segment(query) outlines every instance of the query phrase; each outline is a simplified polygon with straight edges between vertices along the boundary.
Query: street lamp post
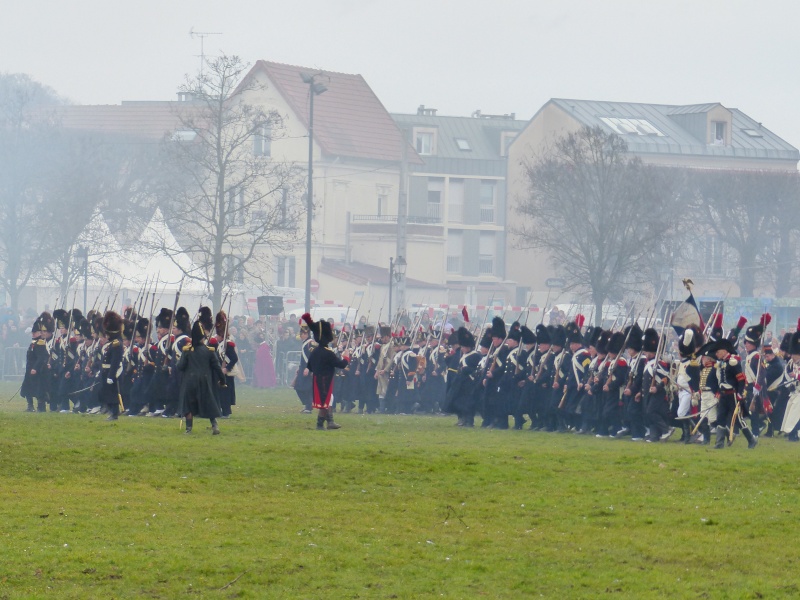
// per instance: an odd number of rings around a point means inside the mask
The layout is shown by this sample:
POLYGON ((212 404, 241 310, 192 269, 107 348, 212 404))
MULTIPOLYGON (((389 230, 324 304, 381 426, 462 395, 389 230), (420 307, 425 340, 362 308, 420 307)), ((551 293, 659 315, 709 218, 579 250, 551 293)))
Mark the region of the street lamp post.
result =
POLYGON ((308 131, 309 135, 308 156, 307 206, 306 233, 305 306, 305 311, 310 313, 311 307, 311 245, 313 210, 313 130, 314 100, 315 96, 323 93, 328 89, 323 85, 315 82, 315 77, 320 74, 310 75, 304 73, 300 73, 302 80, 309 85, 309 122, 308 131))
POLYGON ((393 286, 395 282, 400 282, 405 275, 407 266, 407 263, 403 256, 398 256, 396 262, 393 257, 390 257, 389 274, 389 283, 388 298, 390 323, 394 320, 394 316, 392 312, 392 300, 393 286))

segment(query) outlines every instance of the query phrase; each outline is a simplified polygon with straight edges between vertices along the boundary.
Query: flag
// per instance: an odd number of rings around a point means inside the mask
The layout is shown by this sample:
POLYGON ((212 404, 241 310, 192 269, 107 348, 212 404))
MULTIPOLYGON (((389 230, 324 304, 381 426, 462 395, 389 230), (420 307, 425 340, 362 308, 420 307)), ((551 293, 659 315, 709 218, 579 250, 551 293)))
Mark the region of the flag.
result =
POLYGON ((688 298, 675 309, 670 319, 670 324, 673 328, 678 336, 682 335, 685 329, 695 324, 702 332, 705 327, 702 317, 692 293, 690 292, 688 298))
POLYGON ((465 323, 469 323, 470 321, 468 313, 466 306, 465 305, 462 309, 462 315, 465 322, 465 323))

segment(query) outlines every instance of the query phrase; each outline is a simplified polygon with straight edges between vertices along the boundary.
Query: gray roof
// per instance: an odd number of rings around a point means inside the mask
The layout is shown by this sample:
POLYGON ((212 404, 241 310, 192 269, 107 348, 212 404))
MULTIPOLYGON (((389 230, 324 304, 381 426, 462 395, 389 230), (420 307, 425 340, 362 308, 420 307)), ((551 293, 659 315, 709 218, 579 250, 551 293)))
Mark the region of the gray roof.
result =
POLYGON ((715 103, 692 105, 669 105, 563 99, 553 99, 549 102, 558 106, 584 125, 602 127, 605 131, 616 132, 603 118, 644 119, 663 135, 653 134, 648 135, 630 134, 624 136, 630 152, 638 154, 673 154, 712 157, 800 160, 800 152, 790 144, 738 109, 728 109, 732 115, 732 133, 730 146, 705 144, 705 122, 703 114, 721 104, 715 103), (743 130, 750 130, 757 135, 749 135, 743 130))
POLYGON ((501 156, 501 132, 520 132, 529 122, 510 118, 456 117, 452 116, 393 114, 391 116, 400 127, 410 129, 417 127, 435 128, 437 132, 436 154, 429 156, 421 155, 424 164, 421 168, 415 165, 414 170, 418 172, 443 173, 482 176, 506 176, 506 157, 501 156), (458 139, 467 140, 470 150, 463 150, 458 147, 458 139))

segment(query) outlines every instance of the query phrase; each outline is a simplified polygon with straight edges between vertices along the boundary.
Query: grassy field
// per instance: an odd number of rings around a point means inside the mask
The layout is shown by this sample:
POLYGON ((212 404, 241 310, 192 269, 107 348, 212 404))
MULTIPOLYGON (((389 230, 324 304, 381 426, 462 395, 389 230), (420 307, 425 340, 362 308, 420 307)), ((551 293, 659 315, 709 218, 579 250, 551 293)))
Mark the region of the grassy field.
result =
POLYGON ((799 596, 797 536, 800 446, 777 439, 764 441, 752 452, 741 439, 724 451, 675 443, 645 444, 537 432, 469 430, 453 427, 454 418, 338 415, 342 430, 321 433, 290 392, 239 390, 240 405, 216 437, 197 419, 192 436, 183 435, 176 419, 123 418, 112 424, 97 416, 23 413, 23 400, 7 401, 17 386, 0 385, 0 598, 172 598, 184 596, 223 598, 561 598, 770 598, 799 596))

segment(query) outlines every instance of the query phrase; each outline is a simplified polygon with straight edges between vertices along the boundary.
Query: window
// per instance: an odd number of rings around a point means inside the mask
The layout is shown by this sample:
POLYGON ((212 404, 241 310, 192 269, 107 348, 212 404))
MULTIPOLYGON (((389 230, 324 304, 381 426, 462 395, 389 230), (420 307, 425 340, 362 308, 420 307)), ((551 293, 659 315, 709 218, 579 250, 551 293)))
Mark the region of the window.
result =
POLYGON ((378 217, 388 214, 388 208, 390 188, 389 186, 379 185, 377 187, 377 211, 376 213, 378 217))
POLYGON ((665 137, 665 134, 659 130, 646 119, 607 117, 601 117, 600 120, 617 134, 624 135, 628 134, 646 136, 652 136, 665 137))
POLYGON ((254 156, 262 156, 267 157, 271 156, 271 124, 265 124, 258 128, 257 129, 254 135, 254 148, 253 150, 254 156))
POLYGON ((725 145, 726 122, 722 122, 716 121, 712 123, 713 136, 712 143, 714 145, 725 145))
POLYGON ((244 191, 240 189, 234 188, 229 190, 228 195, 228 203, 225 209, 226 221, 227 227, 240 227, 244 226, 245 216, 245 204, 244 191))
POLYGON ((479 240, 479 262, 478 269, 479 275, 494 275, 494 263, 496 251, 496 244, 494 232, 481 232, 479 240))
POLYGON ((436 130, 428 128, 427 129, 419 128, 414 130, 415 148, 418 154, 423 156, 428 155, 434 155, 436 152, 436 130))
POLYGON ((283 256, 277 258, 276 278, 275 285, 285 287, 295 287, 296 269, 295 257, 287 257, 283 256))
POLYGON ((444 186, 444 180, 441 178, 429 178, 428 182, 427 217, 438 220, 442 218, 441 202, 444 186))
POLYGON ((448 273, 461 273, 461 257, 463 253, 463 235, 461 231, 457 231, 449 230, 447 240, 447 260, 446 269, 448 273))
POLYGON ((754 129, 748 129, 750 128, 746 129, 741 130, 747 135, 751 137, 757 138, 758 137, 763 137, 763 134, 758 131, 754 129))
POLYGON ((706 236, 703 257, 704 273, 707 275, 723 275, 723 269, 724 265, 723 256, 723 245, 717 237, 713 236, 706 236))
POLYGON ((480 219, 482 223, 494 223, 495 221, 494 211, 495 195, 495 181, 482 181, 480 188, 480 219))
POLYGON ((280 217, 279 226, 288 226, 289 222, 288 204, 289 200, 289 192, 287 188, 280 188, 280 217))
POLYGON ((459 150, 464 151, 471 151, 472 149, 470 145, 469 141, 463 138, 455 138, 456 143, 459 150))
POLYGON ((448 221, 454 223, 463 223, 463 210, 465 190, 463 179, 451 179, 449 183, 448 196, 448 221))

